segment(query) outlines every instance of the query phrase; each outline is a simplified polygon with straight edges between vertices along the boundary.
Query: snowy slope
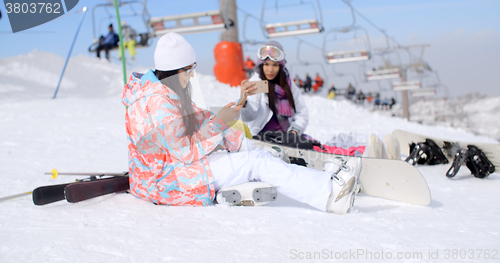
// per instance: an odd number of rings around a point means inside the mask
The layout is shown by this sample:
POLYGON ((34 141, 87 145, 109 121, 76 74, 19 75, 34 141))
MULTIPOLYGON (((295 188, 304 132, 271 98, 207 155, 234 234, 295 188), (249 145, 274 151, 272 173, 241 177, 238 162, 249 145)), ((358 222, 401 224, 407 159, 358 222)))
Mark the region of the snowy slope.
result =
MULTIPOLYGON (((449 166, 418 166, 428 183, 434 200, 426 208, 362 195, 357 197, 354 213, 343 216, 324 213, 283 196, 270 205, 254 208, 217 206, 205 208, 157 206, 126 194, 114 194, 75 204, 60 202, 41 207, 34 206, 29 196, 0 203, 0 262, 270 262, 284 262, 310 258, 308 262, 328 262, 339 258, 341 262, 364 262, 370 259, 379 262, 433 262, 436 255, 442 263, 462 258, 461 262, 498 262, 499 255, 500 227, 496 218, 500 213, 500 176, 496 173, 483 180, 472 177, 464 166, 453 181, 444 175, 449 166)), ((0 170, 3 180, 0 197, 28 191, 42 185, 70 182, 75 178, 61 176, 55 180, 43 174, 56 167, 59 171, 85 172, 90 171, 125 171, 127 167, 127 149, 124 122, 125 109, 120 102, 122 76, 120 66, 85 56, 73 58, 70 62, 57 99, 51 100, 64 60, 50 53, 33 52, 26 55, 0 60, 0 170)), ((337 133, 353 132, 384 135, 399 129, 455 139, 480 142, 496 142, 490 138, 478 136, 451 127, 422 125, 362 109, 345 101, 333 101, 306 94, 305 99, 310 111, 310 124, 306 132, 324 142, 337 133)), ((213 76, 200 75, 199 79, 208 106, 222 106, 238 97, 238 91, 216 81, 213 76)))
MULTIPOLYGON (((500 142, 500 122, 496 121, 500 119, 500 97, 491 97, 473 93, 458 97, 445 99, 429 99, 417 101, 410 106, 410 120, 424 124, 444 126, 457 128, 477 134, 487 136, 500 142)), ((397 116, 401 116, 401 108, 396 106, 391 112, 397 116)))

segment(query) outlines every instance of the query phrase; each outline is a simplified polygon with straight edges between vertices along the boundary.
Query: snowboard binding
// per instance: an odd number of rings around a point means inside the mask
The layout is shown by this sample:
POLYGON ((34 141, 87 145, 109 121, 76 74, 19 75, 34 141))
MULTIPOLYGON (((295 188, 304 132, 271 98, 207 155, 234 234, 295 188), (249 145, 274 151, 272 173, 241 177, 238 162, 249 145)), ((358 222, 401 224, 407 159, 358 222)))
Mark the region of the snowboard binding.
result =
POLYGON ((276 200, 277 196, 277 189, 271 185, 266 183, 262 182, 251 181, 246 183, 224 188, 219 190, 216 194, 215 202, 218 204, 226 204, 232 206, 261 206, 276 200))
POLYGON ((465 163, 473 175, 477 178, 484 178, 495 171, 495 167, 488 159, 484 153, 480 149, 473 145, 468 145, 467 148, 469 149, 461 149, 457 150, 453 163, 449 170, 447 171, 446 176, 450 178, 454 177, 458 172, 462 164, 465 163))
POLYGON ((405 161, 413 165, 418 164, 435 165, 442 164, 446 164, 449 162, 439 146, 431 139, 426 139, 425 142, 413 143, 410 144, 410 154, 405 161))

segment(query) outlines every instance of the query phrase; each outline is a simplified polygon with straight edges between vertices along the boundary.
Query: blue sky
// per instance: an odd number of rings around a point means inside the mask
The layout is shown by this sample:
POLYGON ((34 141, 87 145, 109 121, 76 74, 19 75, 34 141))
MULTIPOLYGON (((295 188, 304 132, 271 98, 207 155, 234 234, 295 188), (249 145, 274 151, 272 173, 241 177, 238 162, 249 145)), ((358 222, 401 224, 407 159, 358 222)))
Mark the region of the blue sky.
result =
MULTIPOLYGON (((474 91, 493 96, 500 96, 500 81, 496 76, 500 68, 500 1, 488 0, 465 0, 461 1, 443 0, 409 0, 405 1, 389 0, 352 0, 352 6, 401 45, 430 44, 425 50, 423 57, 439 75, 441 81, 447 88, 439 87, 439 91, 444 95, 446 88, 450 95, 459 95, 474 91)), ((389 82, 369 83, 363 82, 359 77, 367 68, 376 67, 376 61, 364 64, 354 63, 331 66, 324 62, 321 47, 325 41, 325 50, 332 51, 348 45, 363 45, 363 34, 355 34, 319 34, 275 39, 284 46, 291 74, 303 77, 305 73, 325 75, 329 86, 331 82, 341 88, 347 86, 351 82, 364 90, 376 92, 381 91, 392 97, 393 92, 389 92, 389 82), (307 66, 298 62, 310 62, 307 66), (304 41, 299 45, 299 40, 304 41)), ((28 30, 13 34, 9 25, 4 4, 0 8, 3 16, 0 22, 0 58, 25 54, 34 50, 51 52, 66 57, 82 14, 72 12, 58 19, 28 30)), ((112 8, 96 10, 94 20, 92 16, 92 8, 96 5, 107 1, 81 0, 74 11, 86 5, 89 9, 71 56, 83 55, 96 56, 87 52, 88 46, 92 43, 93 35, 92 22, 95 21, 98 36, 107 32, 107 24, 117 22, 112 8)), ((316 1, 283 1, 268 0, 266 6, 263 21, 268 23, 292 21, 302 19, 319 18, 316 1)), ((237 0, 240 42, 244 40, 267 41, 259 26, 263 1, 237 0), (253 15, 243 24, 245 12, 253 15)), ((181 1, 159 0, 148 0, 147 5, 149 13, 154 17, 219 9, 219 0, 189 0, 181 1)), ((199 66, 197 71, 211 75, 214 62, 213 48, 220 40, 220 32, 213 32, 185 36, 195 49, 199 66)), ((353 21, 349 7, 340 0, 319 0, 325 33, 332 29, 351 25, 353 21)), ((145 26, 140 17, 142 7, 134 4, 133 8, 123 7, 120 11, 123 20, 140 32, 145 31, 145 26)), ((386 41, 384 35, 364 19, 356 15, 356 25, 367 30, 372 48, 384 48, 386 41)), ((150 47, 138 50, 137 60, 134 64, 153 68, 153 54, 156 40, 150 47)), ((254 58, 258 45, 244 45, 244 52, 254 58)), ((436 82, 434 76, 429 76, 429 83, 436 82)), ((414 49, 412 53, 419 54, 420 50, 414 49)), ((117 57, 117 53, 112 53, 112 57, 117 57)))

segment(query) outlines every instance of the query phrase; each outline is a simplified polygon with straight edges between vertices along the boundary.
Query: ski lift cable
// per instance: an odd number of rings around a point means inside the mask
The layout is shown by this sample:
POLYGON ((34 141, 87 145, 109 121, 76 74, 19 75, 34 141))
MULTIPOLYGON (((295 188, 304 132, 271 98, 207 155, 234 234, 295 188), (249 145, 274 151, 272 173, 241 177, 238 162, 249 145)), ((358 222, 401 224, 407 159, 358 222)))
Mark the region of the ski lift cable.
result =
MULTIPOLYGON (((362 18, 376 29, 381 32, 385 36, 387 41, 390 40, 395 43, 397 47, 402 47, 402 45, 393 38, 388 36, 384 29, 381 29, 365 16, 349 4, 345 2, 348 1, 350 2, 350 0, 342 0, 342 1, 351 6, 354 11, 355 12, 362 18)), ((411 56, 417 56, 414 54, 410 52, 412 51, 408 51, 411 56)), ((390 46, 389 41, 387 44, 389 48, 390 46)), ((423 59, 422 62, 424 62, 423 59)))
POLYGON ((248 44, 253 45, 266 43, 263 41, 259 41, 251 40, 247 39, 246 34, 246 23, 249 16, 250 18, 250 15, 246 13, 243 21, 242 32, 242 37, 244 41, 240 43, 243 44, 248 44))
MULTIPOLYGON (((350 5, 351 0, 341 0, 345 3, 351 7, 353 11, 359 15, 362 18, 376 29, 382 33, 386 38, 388 49, 390 49, 390 47, 389 40, 395 43, 397 47, 401 48, 403 46, 393 38, 388 36, 384 29, 381 29, 365 16, 360 12, 350 5)), ((418 57, 417 56, 407 49, 408 54, 409 52, 410 57, 410 61, 412 60, 411 56, 416 57, 418 57)), ((421 57, 418 59, 424 64, 429 64, 421 57)))
POLYGON ((334 64, 330 64, 332 69, 332 71, 335 75, 339 77, 350 76, 352 77, 357 87, 358 86, 359 88, 359 84, 358 81, 356 77, 352 72, 350 73, 340 73, 335 70, 335 66, 334 64))
POLYGON ((362 18, 376 29, 382 33, 386 38, 388 48, 390 48, 390 45, 389 40, 391 40, 397 44, 399 46, 401 45, 392 38, 388 36, 384 29, 381 29, 365 16, 357 10, 350 4, 351 0, 341 0, 345 3, 350 7, 351 11, 353 14, 353 19, 354 17, 354 13, 356 13, 362 18))
POLYGON ((310 62, 302 61, 300 58, 300 46, 302 42, 300 39, 297 45, 297 52, 296 57, 297 55, 297 60, 300 64, 305 65, 309 65, 313 64, 316 65, 316 64, 320 66, 321 70, 323 71, 324 77, 325 78, 324 83, 328 83, 328 77, 324 68, 323 63, 315 62, 310 62))

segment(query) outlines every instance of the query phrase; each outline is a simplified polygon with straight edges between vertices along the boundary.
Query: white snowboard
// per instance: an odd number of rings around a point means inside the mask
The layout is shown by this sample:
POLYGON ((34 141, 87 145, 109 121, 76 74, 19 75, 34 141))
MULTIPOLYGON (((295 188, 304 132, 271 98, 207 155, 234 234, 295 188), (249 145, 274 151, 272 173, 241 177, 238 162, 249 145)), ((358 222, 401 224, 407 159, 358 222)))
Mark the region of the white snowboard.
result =
MULTIPOLYGON (((431 200, 431 194, 425 179, 417 169, 408 163, 400 160, 369 158, 348 156, 325 153, 309 150, 304 150, 278 145, 284 151, 285 161, 290 163, 290 157, 295 158, 302 158, 307 163, 307 167, 319 170, 323 170, 323 162, 336 157, 341 157, 347 160, 351 158, 362 158, 362 166, 360 178, 361 188, 361 192, 367 195, 399 201, 417 205, 428 205, 431 200)), ((256 145, 261 148, 269 147, 275 145, 257 140, 253 140, 256 145)))
POLYGON ((445 150, 443 148, 445 142, 458 143, 461 148, 467 149, 467 145, 474 145, 484 152, 490 162, 492 162, 495 167, 500 167, 500 144, 481 143, 477 143, 458 141, 449 140, 428 136, 423 135, 401 130, 394 130, 392 134, 394 136, 398 139, 401 149, 401 153, 408 157, 409 153, 409 146, 412 142, 416 143, 420 142, 424 142, 426 138, 432 140, 439 146, 440 146, 443 152, 450 162, 450 165, 453 161, 455 155, 447 155, 445 150))

